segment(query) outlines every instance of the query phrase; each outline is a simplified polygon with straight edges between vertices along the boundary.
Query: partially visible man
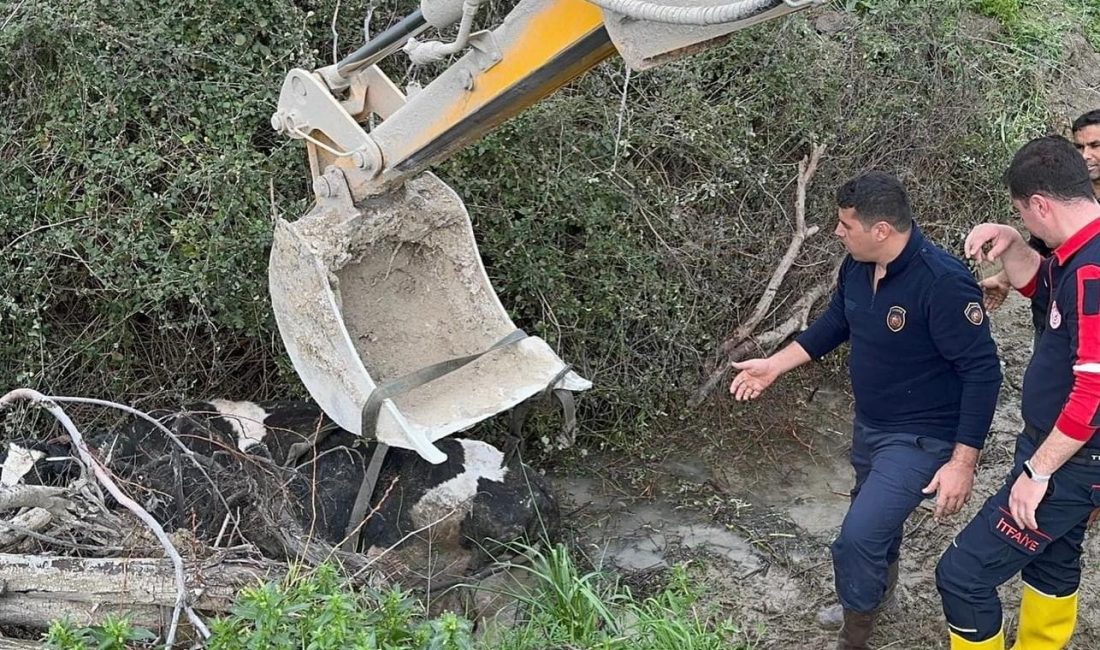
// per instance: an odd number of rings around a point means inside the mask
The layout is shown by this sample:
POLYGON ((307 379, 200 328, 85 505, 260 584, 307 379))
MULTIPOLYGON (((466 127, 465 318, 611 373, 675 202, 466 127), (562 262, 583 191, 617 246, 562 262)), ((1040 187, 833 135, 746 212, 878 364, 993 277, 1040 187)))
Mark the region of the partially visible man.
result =
MULTIPOLYGON (((1100 108, 1079 116, 1072 124, 1072 131, 1075 144, 1085 160, 1095 196, 1100 197, 1100 108)), ((991 311, 996 309, 1004 302, 1011 287, 1004 271, 985 279, 979 283, 984 291, 986 308, 991 311)), ((1036 338, 1041 333, 1046 312, 1046 306, 1032 301, 1033 324, 1036 330, 1036 338)), ((1040 240, 1032 235, 1028 243, 1043 257, 1049 257, 1052 251, 1040 240)))
POLYGON ((887 174, 872 172, 849 181, 837 191, 838 223, 835 232, 849 253, 841 266, 836 290, 825 313, 787 347, 768 358, 741 362, 729 390, 738 400, 755 399, 783 373, 825 355, 847 340, 851 343, 849 365, 856 406, 851 457, 856 476, 849 509, 832 550, 836 591, 843 609, 837 649, 865 650, 879 611, 895 587, 904 521, 926 496, 937 492, 936 518, 956 513, 969 498, 978 454, 989 430, 1001 381, 1000 366, 977 284, 963 264, 926 240, 913 220, 907 193, 897 179, 887 174))
POLYGON ((1072 126, 1074 140, 1076 147, 1081 153, 1085 161, 1095 196, 1100 197, 1100 108, 1084 114, 1077 118, 1072 126))
POLYGON ((936 569, 937 585, 942 598, 952 649, 1004 650, 1005 642, 997 587, 1020 571, 1024 583, 1016 645, 1019 650, 1059 650, 1069 642, 1075 628, 1082 545, 1089 515, 1100 503, 1100 408, 1100 209, 1085 161, 1069 142, 1059 137, 1034 139, 1017 152, 1004 178, 1015 206, 1029 232, 1053 248, 1052 256, 1043 259, 1013 227, 995 224, 980 224, 966 237, 966 254, 981 260, 1001 259, 1011 284, 1046 307, 1044 328, 1025 373, 1022 396, 1023 433, 1017 438, 1014 467, 1003 487, 987 501, 979 513, 951 543, 936 569))

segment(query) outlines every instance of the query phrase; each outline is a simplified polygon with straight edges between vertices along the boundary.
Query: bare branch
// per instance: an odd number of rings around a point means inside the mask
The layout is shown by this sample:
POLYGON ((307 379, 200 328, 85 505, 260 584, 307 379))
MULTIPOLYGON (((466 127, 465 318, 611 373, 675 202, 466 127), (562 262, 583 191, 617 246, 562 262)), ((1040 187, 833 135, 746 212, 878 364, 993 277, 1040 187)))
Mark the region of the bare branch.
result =
MULTIPOLYGON (((159 522, 141 506, 120 489, 103 466, 93 457, 86 444, 81 433, 62 408, 51 398, 31 389, 14 389, 0 398, 0 408, 9 406, 18 400, 27 400, 40 404, 58 420, 69 434, 73 444, 83 462, 91 468, 98 481, 104 485, 117 502, 135 514, 155 535, 173 564, 177 591, 176 607, 182 608, 195 628, 204 639, 210 638, 210 632, 202 620, 190 605, 182 558, 159 522)), ((175 630, 169 632, 169 638, 174 638, 175 630)))
POLYGON ((61 514, 69 507, 70 502, 62 496, 65 492, 64 488, 36 485, 17 485, 13 486, 0 488, 0 511, 22 508, 41 508, 56 514, 61 514))
POLYGON ((731 349, 725 356, 725 361, 717 367, 689 401, 689 406, 698 406, 732 368, 733 364, 746 358, 753 353, 769 353, 777 346, 793 334, 805 328, 809 313, 816 302, 831 292, 835 283, 835 274, 831 274, 831 279, 814 287, 805 293, 794 305, 790 316, 773 329, 747 338, 731 349))
POLYGON ((772 275, 752 314, 737 328, 729 339, 723 343, 722 352, 726 353, 749 337, 766 316, 784 279, 800 253, 802 245, 807 238, 817 233, 819 229, 817 226, 806 228, 806 210, 805 208, 807 187, 816 172, 821 157, 826 149, 825 145, 814 144, 809 159, 804 157, 799 164, 799 172, 797 180, 797 193, 795 207, 795 229, 787 250, 772 275))
POLYGON ((787 249, 774 271, 752 312, 719 347, 714 369, 688 402, 691 407, 698 406, 710 393, 731 368, 732 364, 745 358, 751 353, 760 351, 769 352, 789 336, 805 328, 808 317, 814 303, 829 292, 835 283, 835 274, 831 274, 829 281, 817 285, 804 294, 792 307, 788 317, 773 329, 759 334, 753 334, 770 312, 773 303, 784 280, 800 254, 804 242, 819 231, 818 226, 806 227, 806 200, 808 187, 826 150, 824 145, 814 144, 809 155, 800 161, 797 182, 794 231, 787 249))
POLYGON ((49 400, 59 403, 77 403, 111 407, 118 409, 147 421, 155 427, 172 441, 201 473, 210 485, 225 509, 229 511, 230 507, 215 482, 210 476, 194 451, 188 447, 169 429, 163 423, 144 412, 126 405, 111 401, 92 398, 86 398, 62 396, 49 396, 49 400))
POLYGON ((0 522, 0 528, 7 529, 0 533, 0 548, 6 548, 22 540, 29 534, 33 533, 37 534, 48 525, 52 518, 52 514, 44 508, 34 507, 17 514, 8 522, 0 522))

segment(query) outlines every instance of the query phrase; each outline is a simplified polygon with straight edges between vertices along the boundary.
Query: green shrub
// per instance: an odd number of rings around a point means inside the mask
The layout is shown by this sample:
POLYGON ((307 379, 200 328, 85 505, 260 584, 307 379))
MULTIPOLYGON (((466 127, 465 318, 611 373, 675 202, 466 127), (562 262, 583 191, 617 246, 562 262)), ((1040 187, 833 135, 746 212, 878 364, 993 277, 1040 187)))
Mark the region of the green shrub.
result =
MULTIPOLYGON (((873 166, 899 172, 909 187, 925 230, 955 251, 970 223, 1010 214, 997 176, 1018 143, 1059 123, 1047 108, 1046 88, 1060 59, 1059 34, 1080 22, 1095 37, 1098 13, 1087 0, 1014 0, 852 0, 833 4, 850 12, 837 29, 820 23, 824 8, 736 33, 728 45, 626 79, 621 62, 610 61, 472 146, 438 169, 469 205, 488 272, 518 324, 550 341, 597 388, 580 402, 582 427, 606 443, 624 446, 644 441, 646 431, 673 428, 713 351, 754 303, 789 239, 795 165, 815 140, 831 146, 808 197, 809 222, 823 228, 784 287, 777 308, 825 273, 840 249, 830 241, 833 189, 846 177, 873 166)), ((6 14, 0 44, 9 55, 0 69, 0 248, 0 379, 57 393, 90 393, 133 402, 154 395, 159 399, 295 397, 302 394, 276 334, 265 288, 272 213, 295 217, 308 206, 309 179, 301 146, 274 136, 267 125, 286 69, 329 60, 334 1, 36 0, 6 14)), ((342 4, 341 52, 355 46, 364 3, 342 4)), ((374 11, 376 32, 411 4, 404 1, 374 11)), ((410 74, 400 56, 385 64, 400 82, 410 74)))
POLYGON ((0 35, 0 46, 8 55, 0 69, 0 113, 6 126, 0 134, 0 154, 8 169, 0 179, 0 236, 7 262, 0 266, 0 374, 5 384, 28 384, 52 390, 82 390, 129 395, 168 390, 184 393, 231 381, 235 372, 249 375, 241 384, 275 370, 265 276, 274 197, 278 208, 297 213, 305 203, 302 153, 296 145, 273 138, 267 120, 286 69, 309 60, 311 33, 303 11, 291 2, 100 1, 35 2, 15 7, 0 35))
POLYGON ((322 566, 312 573, 244 590, 239 595, 231 616, 216 620, 211 626, 212 637, 207 645, 213 650, 248 650, 266 648, 276 649, 342 650, 346 648, 368 648, 380 650, 464 650, 470 647, 471 629, 468 621, 451 614, 426 621, 419 603, 397 588, 383 593, 358 593, 347 589, 331 566, 322 566))
MULTIPOLYGON (((673 568, 668 584, 653 597, 640 602, 599 572, 581 573, 568 549, 558 545, 544 554, 534 549, 524 549, 536 559, 528 570, 536 578, 532 589, 513 594, 523 605, 524 618, 513 628, 489 633, 475 641, 470 620, 450 611, 428 618, 418 602, 397 588, 383 593, 348 590, 331 566, 241 591, 230 615, 210 622, 210 650, 454 650, 544 650, 551 647, 622 650, 741 650, 733 623, 717 620, 698 605, 699 594, 682 567, 673 568)), ((46 637, 47 645, 55 650, 121 650, 155 640, 150 632, 134 628, 124 619, 109 618, 101 625, 81 628, 60 620, 52 625, 46 637)))
POLYGON ((127 617, 107 616, 101 624, 80 628, 67 621, 57 621, 52 624, 45 636, 46 645, 53 650, 90 650, 94 648, 98 650, 122 650, 154 640, 156 636, 147 630, 133 627, 127 617))

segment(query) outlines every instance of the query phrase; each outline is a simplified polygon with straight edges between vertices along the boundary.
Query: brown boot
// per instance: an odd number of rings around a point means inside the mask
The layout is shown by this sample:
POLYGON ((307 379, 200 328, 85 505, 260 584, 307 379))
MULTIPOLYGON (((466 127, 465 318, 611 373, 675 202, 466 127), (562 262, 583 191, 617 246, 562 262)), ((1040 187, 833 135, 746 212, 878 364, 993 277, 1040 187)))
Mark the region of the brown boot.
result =
POLYGON ((843 624, 838 636, 837 650, 869 650, 868 642, 872 632, 877 614, 876 612, 864 613, 855 612, 846 609, 843 613, 843 624))
MULTIPOLYGON (((899 573, 899 561, 888 565, 887 584, 881 601, 875 612, 880 613, 892 607, 896 602, 896 590, 899 573)), ((825 629, 839 629, 843 623, 843 607, 837 602, 820 609, 816 617, 818 625, 825 629)))

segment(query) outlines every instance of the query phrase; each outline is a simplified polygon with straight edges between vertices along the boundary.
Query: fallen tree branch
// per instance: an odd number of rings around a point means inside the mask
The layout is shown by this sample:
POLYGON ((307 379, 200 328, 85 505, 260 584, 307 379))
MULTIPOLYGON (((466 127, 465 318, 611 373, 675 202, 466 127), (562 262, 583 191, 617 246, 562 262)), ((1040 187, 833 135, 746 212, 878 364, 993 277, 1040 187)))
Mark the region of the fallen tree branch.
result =
POLYGON ((41 507, 33 507, 17 514, 10 521, 0 522, 0 548, 7 548, 21 541, 28 536, 39 538, 48 536, 40 535, 40 531, 48 525, 52 518, 51 512, 41 507))
POLYGON ((830 294, 835 284, 836 273, 832 273, 830 281, 818 284, 805 293, 794 305, 790 316, 773 329, 750 337, 742 341, 725 355, 725 361, 715 369, 689 402, 692 407, 699 405, 732 368, 733 364, 746 358, 751 354, 769 353, 777 346, 792 335, 806 328, 810 311, 817 301, 830 294))
POLYGON ((5 638, 0 638, 0 650, 44 650, 49 647, 44 644, 45 643, 30 641, 5 638))
MULTIPOLYGON (((31 389, 15 389, 0 398, 0 408, 11 405, 17 400, 27 400, 40 404, 58 420, 67 431, 82 461, 90 468, 100 483, 104 485, 118 503, 134 513, 154 534, 161 544, 173 565, 177 592, 175 607, 183 609, 192 625, 203 639, 209 638, 210 632, 202 620, 191 606, 181 557, 159 522, 142 507, 120 489, 105 469, 91 454, 79 430, 61 407, 49 397, 31 389)), ((166 640, 166 647, 171 648, 177 630, 173 627, 169 631, 166 640)))
POLYGON ((804 157, 799 163, 795 209, 795 229, 787 250, 774 271, 752 314, 744 321, 722 345, 722 353, 726 354, 746 339, 749 338, 768 313, 782 283, 800 253, 805 240, 819 231, 817 226, 807 228, 805 210, 807 187, 816 172, 820 160, 826 149, 826 145, 813 145, 811 153, 808 159, 804 157))
POLYGON ((40 508, 56 514, 62 514, 70 505, 69 500, 61 496, 67 491, 63 488, 38 485, 16 485, 8 487, 0 487, 0 511, 23 508, 40 508))
POLYGON ((118 409, 147 421, 162 433, 189 459, 205 478, 214 490, 214 493, 222 503, 226 510, 230 510, 229 506, 221 492, 217 489, 217 485, 207 472, 196 453, 188 447, 169 429, 157 419, 142 411, 120 403, 92 398, 87 398, 60 396, 52 396, 48 399, 58 403, 77 403, 104 406, 118 409))
POLYGON ((816 302, 830 292, 835 282, 835 274, 826 282, 814 286, 795 302, 787 318, 769 331, 753 334, 769 314, 784 280, 797 259, 806 240, 820 230, 817 226, 806 227, 806 200, 808 187, 826 150, 826 146, 814 144, 810 154, 799 162, 795 207, 795 222, 791 240, 752 312, 719 347, 713 368, 706 380, 687 402, 692 409, 702 403, 731 368, 732 364, 745 358, 752 353, 769 353, 791 335, 805 328, 809 314, 816 302))

